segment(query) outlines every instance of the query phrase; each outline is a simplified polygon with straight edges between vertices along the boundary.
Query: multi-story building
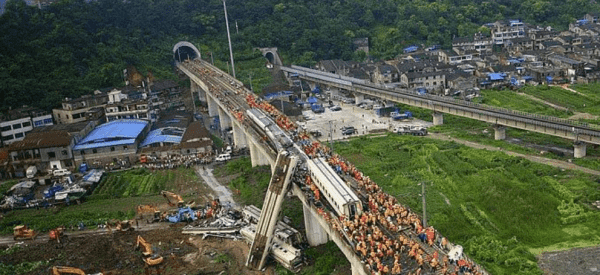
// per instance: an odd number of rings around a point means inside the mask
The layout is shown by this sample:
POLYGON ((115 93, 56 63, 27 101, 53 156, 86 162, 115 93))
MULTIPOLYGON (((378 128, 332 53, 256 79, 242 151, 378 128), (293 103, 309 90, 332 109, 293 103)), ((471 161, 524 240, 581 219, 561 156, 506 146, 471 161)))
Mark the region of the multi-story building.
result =
POLYGON ((108 96, 106 93, 99 90, 97 90, 91 95, 85 95, 79 98, 75 99, 66 98, 62 103, 62 108, 58 109, 53 109, 53 114, 54 118, 58 124, 67 124, 80 122, 85 121, 89 119, 87 112, 97 107, 104 106, 108 101, 108 96))
POLYGON ((7 115, 3 117, 0 123, 0 135, 2 144, 5 146, 17 141, 23 140, 27 132, 30 132, 35 127, 40 127, 53 124, 52 116, 41 110, 25 106, 22 108, 9 111, 7 115))
POLYGON ((506 39, 512 39, 520 37, 525 37, 526 35, 525 28, 525 24, 519 20, 509 20, 507 23, 498 21, 492 24, 491 31, 492 39, 494 44, 498 45, 502 45, 506 39))
POLYGON ((128 95, 120 90, 115 89, 108 93, 109 102, 105 106, 105 113, 107 122, 123 119, 141 119, 150 121, 154 121, 157 119, 156 110, 152 109, 148 102, 146 94, 144 92, 140 99, 130 99, 128 95))

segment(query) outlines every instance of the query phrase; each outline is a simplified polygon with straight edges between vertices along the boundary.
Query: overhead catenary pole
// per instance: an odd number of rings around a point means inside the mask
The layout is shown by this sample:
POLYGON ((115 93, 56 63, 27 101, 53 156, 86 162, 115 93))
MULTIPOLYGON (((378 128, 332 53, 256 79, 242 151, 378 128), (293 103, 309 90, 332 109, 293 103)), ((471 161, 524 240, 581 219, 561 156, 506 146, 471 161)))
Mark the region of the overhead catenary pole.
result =
POLYGON ((227 1, 223 0, 224 9, 226 24, 227 34, 228 38, 230 55, 232 70, 232 74, 234 78, 236 78, 234 62, 234 59, 232 51, 232 45, 230 36, 230 32, 229 28, 227 12, 226 7, 226 2, 227 1))
POLYGON ((423 212, 423 228, 426 228, 427 226, 426 208, 426 195, 425 187, 426 183, 424 182, 422 182, 422 194, 423 212))

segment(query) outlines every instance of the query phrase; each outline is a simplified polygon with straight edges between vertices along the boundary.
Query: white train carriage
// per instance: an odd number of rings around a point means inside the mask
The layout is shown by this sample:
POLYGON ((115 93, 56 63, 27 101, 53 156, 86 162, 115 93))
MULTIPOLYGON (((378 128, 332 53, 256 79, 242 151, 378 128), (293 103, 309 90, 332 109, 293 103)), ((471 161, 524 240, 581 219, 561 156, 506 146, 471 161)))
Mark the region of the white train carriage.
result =
MULTIPOLYGON (((302 254, 301 250, 294 247, 288 244, 277 238, 273 238, 270 249, 271 254, 276 261, 280 263, 285 267, 296 272, 302 264, 302 254)), ((240 233, 244 238, 248 244, 252 243, 256 234, 256 225, 251 224, 240 229, 240 233)))
POLYGON ((332 207, 334 208, 338 215, 344 215, 347 217, 362 214, 362 203, 355 193, 339 176, 329 165, 323 158, 316 158, 307 161, 308 166, 311 177, 321 193, 321 196, 325 197, 332 207))
POLYGON ((248 117, 254 121, 257 126, 264 132, 275 145, 276 149, 279 150, 292 146, 293 142, 277 124, 267 115, 258 109, 253 108, 246 111, 248 117))

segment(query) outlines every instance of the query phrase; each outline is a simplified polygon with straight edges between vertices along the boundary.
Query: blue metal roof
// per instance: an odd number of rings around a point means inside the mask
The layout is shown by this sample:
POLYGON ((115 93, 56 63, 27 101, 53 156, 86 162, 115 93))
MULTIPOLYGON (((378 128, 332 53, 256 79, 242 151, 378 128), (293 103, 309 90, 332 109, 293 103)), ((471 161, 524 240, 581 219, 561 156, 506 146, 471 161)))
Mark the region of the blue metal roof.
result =
POLYGON ((492 81, 499 80, 504 80, 504 77, 507 75, 503 73, 489 73, 488 75, 490 80, 492 81))
POLYGON ((162 129, 157 129, 149 132, 145 140, 142 142, 141 147, 144 147, 156 143, 164 142, 165 143, 173 143, 180 144, 184 130, 175 129, 161 128, 162 129))
POLYGON ((121 120, 116 120, 98 126, 83 139, 73 147, 73 150, 80 150, 96 148, 119 145, 133 144, 137 138, 149 123, 148 121, 133 119, 125 119, 121 120))

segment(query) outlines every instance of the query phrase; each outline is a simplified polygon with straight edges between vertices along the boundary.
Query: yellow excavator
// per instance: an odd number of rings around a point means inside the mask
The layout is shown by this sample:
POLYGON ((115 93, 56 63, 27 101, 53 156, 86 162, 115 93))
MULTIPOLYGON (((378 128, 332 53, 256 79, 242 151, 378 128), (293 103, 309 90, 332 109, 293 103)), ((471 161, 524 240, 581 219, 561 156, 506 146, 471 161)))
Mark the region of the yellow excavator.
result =
POLYGON ((161 195, 164 197, 168 200, 168 204, 171 206, 183 207, 185 203, 181 196, 172 192, 168 191, 161 191, 161 195))
MULTIPOLYGON (((52 269, 52 275, 71 274, 86 275, 86 273, 82 270, 78 268, 70 267, 58 266, 54 266, 52 269)), ((103 273, 95 273, 92 275, 103 275, 103 273)))
POLYGON ((163 262, 164 258, 161 256, 152 257, 153 253, 152 245, 148 242, 142 237, 138 235, 135 249, 141 249, 143 256, 144 256, 143 261, 149 266, 154 266, 159 264, 163 262))
POLYGON ((160 221, 161 217, 161 213, 156 206, 150 205, 138 205, 137 208, 138 219, 143 220, 146 214, 150 213, 152 216, 151 221, 156 222, 160 221))
POLYGON ((112 233, 112 227, 114 224, 114 229, 119 232, 132 231, 136 230, 133 226, 133 222, 129 220, 120 221, 116 220, 112 220, 112 221, 107 222, 106 227, 109 233, 112 233))

